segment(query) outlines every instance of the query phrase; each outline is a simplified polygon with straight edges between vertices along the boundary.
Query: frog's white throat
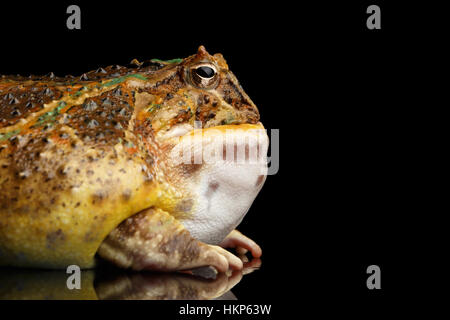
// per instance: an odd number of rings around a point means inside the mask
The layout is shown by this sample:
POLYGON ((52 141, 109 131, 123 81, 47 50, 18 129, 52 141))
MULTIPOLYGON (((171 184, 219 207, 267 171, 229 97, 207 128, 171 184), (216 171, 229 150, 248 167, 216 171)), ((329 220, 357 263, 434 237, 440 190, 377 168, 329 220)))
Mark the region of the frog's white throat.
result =
POLYGON ((243 125, 232 129, 228 126, 219 130, 213 128, 204 130, 199 135, 192 134, 182 137, 174 150, 173 154, 180 162, 183 156, 180 152, 184 153, 184 160, 190 160, 190 164, 180 164, 185 172, 189 172, 187 179, 183 179, 183 188, 188 190, 193 200, 193 206, 188 217, 181 221, 194 238, 209 244, 218 244, 234 229, 238 226, 249 209, 265 181, 267 172, 267 162, 266 157, 269 143, 267 135, 263 127, 249 126, 243 125), (190 153, 186 157, 186 152, 190 153))

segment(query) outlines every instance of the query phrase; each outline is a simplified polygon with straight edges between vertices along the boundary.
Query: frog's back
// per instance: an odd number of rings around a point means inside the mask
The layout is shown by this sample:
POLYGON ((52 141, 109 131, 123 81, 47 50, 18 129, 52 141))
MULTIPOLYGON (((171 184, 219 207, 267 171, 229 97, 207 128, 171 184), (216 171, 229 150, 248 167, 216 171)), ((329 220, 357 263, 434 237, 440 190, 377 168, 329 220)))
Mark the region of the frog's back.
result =
POLYGON ((157 188, 155 166, 157 151, 154 147, 151 128, 135 117, 136 95, 140 81, 157 75, 162 65, 158 63, 150 63, 144 67, 129 68, 114 66, 90 72, 78 78, 71 77, 59 78, 51 74, 44 77, 0 77, 0 264, 40 267, 64 267, 75 262, 82 267, 89 267, 93 265, 95 253, 100 243, 113 228, 127 217, 153 204, 156 200, 157 188))

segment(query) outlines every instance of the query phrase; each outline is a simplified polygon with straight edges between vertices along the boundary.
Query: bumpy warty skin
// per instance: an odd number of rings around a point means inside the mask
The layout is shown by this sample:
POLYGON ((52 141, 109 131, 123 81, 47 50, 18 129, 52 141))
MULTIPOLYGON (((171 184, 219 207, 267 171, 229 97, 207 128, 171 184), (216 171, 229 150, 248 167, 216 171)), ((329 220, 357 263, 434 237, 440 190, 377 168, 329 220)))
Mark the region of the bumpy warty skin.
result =
MULTIPOLYGON (((222 134, 226 129, 253 136, 252 129, 262 129, 257 108, 243 90, 220 54, 211 55, 201 46, 196 54, 187 58, 164 61, 155 59, 141 63, 135 60, 131 67, 111 66, 85 73, 78 77, 58 77, 51 73, 43 77, 1 76, 0 84, 0 265, 49 268, 64 268, 74 263, 83 268, 94 267, 96 251, 106 236, 127 218, 147 208, 156 207, 169 213, 176 219, 180 220, 195 237, 206 242, 217 243, 240 222, 265 180, 264 165, 259 164, 255 170, 232 165, 226 166, 176 164, 170 156, 173 149, 185 140, 196 124, 201 124, 207 136, 210 129, 218 129, 214 134, 222 134), (208 66, 216 71, 213 79, 198 77, 198 66, 208 66)), ((267 151, 268 139, 264 138, 258 147, 264 155, 267 151)))

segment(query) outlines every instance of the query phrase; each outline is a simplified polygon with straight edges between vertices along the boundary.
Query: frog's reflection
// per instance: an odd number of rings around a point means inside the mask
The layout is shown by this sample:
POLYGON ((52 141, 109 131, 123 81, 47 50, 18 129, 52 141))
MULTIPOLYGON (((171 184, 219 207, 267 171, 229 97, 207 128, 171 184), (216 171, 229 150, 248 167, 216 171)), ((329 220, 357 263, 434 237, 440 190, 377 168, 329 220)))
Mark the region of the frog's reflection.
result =
POLYGON ((212 274, 209 268, 200 269, 193 273, 173 273, 131 272, 116 269, 104 268, 93 270, 84 270, 81 274, 81 289, 68 290, 66 283, 70 275, 62 271, 28 270, 20 269, 0 269, 0 299, 54 299, 58 300, 67 299, 128 299, 145 300, 178 299, 190 300, 197 299, 237 299, 230 290, 242 280, 243 276, 259 268, 261 262, 258 258, 246 263, 243 271, 226 274, 212 274))

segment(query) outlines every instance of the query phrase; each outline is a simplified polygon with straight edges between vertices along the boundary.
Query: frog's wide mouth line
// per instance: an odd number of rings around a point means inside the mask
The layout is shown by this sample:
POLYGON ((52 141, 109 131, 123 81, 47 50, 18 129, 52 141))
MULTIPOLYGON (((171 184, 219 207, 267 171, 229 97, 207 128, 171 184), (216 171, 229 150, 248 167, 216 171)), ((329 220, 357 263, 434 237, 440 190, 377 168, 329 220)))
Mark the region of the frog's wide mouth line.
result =
POLYGON ((248 130, 266 130, 261 122, 255 124, 246 123, 226 125, 222 125, 204 128, 199 127, 195 127, 189 124, 183 124, 177 125, 173 127, 169 130, 161 135, 161 138, 164 140, 172 138, 178 138, 190 136, 200 135, 205 138, 214 134, 226 134, 227 131, 231 132, 235 130, 247 131, 248 130))

